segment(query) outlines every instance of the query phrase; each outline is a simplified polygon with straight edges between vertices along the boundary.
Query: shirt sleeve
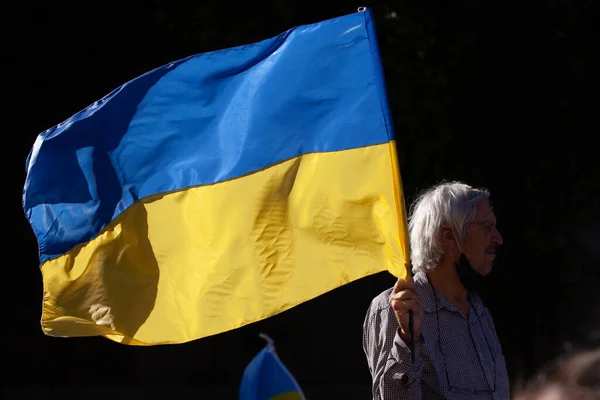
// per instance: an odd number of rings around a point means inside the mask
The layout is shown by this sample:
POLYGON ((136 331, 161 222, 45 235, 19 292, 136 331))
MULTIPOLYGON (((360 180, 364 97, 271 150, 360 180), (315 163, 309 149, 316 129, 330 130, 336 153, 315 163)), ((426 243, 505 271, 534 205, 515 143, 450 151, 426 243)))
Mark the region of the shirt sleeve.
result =
POLYGON ((372 394, 374 400, 389 400, 394 399, 421 400, 421 376, 424 364, 421 355, 421 349, 424 344, 422 334, 414 346, 414 365, 411 361, 411 350, 408 345, 400 336, 396 320, 392 313, 384 309, 372 314, 368 314, 363 327, 363 348, 366 355, 372 377, 372 394))

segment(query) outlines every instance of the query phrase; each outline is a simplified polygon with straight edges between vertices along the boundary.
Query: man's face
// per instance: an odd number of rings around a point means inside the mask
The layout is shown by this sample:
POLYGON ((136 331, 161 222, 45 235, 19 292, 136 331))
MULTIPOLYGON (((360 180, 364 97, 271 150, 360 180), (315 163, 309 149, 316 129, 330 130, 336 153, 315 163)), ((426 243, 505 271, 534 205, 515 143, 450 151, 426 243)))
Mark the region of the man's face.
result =
POLYGON ((476 215, 474 219, 468 224, 465 238, 464 253, 474 270, 484 276, 491 272, 496 255, 496 250, 503 242, 502 238, 499 232, 496 228, 496 218, 491 208, 489 201, 485 200, 478 203, 476 215))

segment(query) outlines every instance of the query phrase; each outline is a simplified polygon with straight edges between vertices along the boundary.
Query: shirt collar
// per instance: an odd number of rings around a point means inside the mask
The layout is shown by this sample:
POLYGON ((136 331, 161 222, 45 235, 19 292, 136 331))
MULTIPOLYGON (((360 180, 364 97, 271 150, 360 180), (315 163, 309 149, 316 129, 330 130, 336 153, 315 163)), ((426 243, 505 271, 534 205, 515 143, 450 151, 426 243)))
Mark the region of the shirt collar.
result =
MULTIPOLYGON (((438 296, 438 300, 436 303, 435 297, 435 293, 427 278, 426 274, 422 272, 417 272, 413 279, 416 285, 419 290, 423 303, 423 307, 425 312, 432 313, 438 311, 442 308, 446 306, 446 304, 442 302, 442 296, 438 296)), ((450 304, 455 310, 456 308, 450 304)))
MULTIPOLYGON (((453 311, 458 312, 458 310, 450 301, 440 294, 435 292, 428 280, 426 274, 422 272, 419 272, 415 274, 413 279, 419 290, 423 303, 424 312, 432 313, 438 311, 443 308, 453 311), (437 296, 437 303, 434 296, 437 296)), ((482 316, 485 308, 479 295, 473 292, 469 294, 470 305, 474 308, 478 315, 482 316)))

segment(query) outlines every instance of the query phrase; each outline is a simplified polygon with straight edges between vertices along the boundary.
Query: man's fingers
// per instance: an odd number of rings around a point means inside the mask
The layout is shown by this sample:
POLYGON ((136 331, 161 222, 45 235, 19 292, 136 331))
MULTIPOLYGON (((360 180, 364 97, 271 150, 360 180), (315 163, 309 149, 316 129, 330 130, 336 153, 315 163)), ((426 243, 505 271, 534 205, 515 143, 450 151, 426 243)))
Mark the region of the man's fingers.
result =
POLYGON ((389 298, 390 305, 398 317, 402 315, 404 319, 410 310, 419 315, 422 315, 422 299, 416 288, 415 282, 398 279, 389 298))
POLYGON ((396 281, 392 293, 397 293, 403 290, 409 290, 416 291, 416 286, 413 281, 408 280, 404 280, 400 278, 396 281))
POLYGON ((401 287, 403 280, 399 278, 398 278, 393 288, 392 293, 393 294, 399 292, 401 289, 402 291, 401 287))
POLYGON ((419 302, 415 299, 411 299, 407 300, 391 300, 391 307, 399 314, 403 314, 411 310, 416 311, 414 312, 419 312, 419 302))
POLYGON ((390 299, 397 300, 404 300, 415 299, 419 298, 419 296, 417 292, 407 289, 406 289, 396 293, 394 293, 390 295, 390 299))

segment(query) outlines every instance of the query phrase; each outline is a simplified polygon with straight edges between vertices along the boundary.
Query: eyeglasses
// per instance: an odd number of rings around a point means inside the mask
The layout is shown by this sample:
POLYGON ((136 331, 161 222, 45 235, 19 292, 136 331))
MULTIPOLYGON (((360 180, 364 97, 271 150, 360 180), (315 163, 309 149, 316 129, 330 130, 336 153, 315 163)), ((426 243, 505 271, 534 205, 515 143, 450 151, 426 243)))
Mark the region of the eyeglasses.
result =
POLYGON ((497 367, 496 358, 488 341, 480 318, 476 310, 474 311, 480 326, 481 330, 492 360, 493 366, 493 386, 489 388, 489 384, 486 377, 486 382, 488 386, 487 390, 469 388, 465 388, 458 385, 453 385, 450 380, 450 377, 448 372, 446 354, 443 349, 441 342, 438 304, 437 293, 431 284, 434 294, 436 313, 438 340, 438 349, 442 355, 444 366, 444 371, 448 387, 450 392, 458 394, 488 394, 496 392, 496 373, 497 367))

